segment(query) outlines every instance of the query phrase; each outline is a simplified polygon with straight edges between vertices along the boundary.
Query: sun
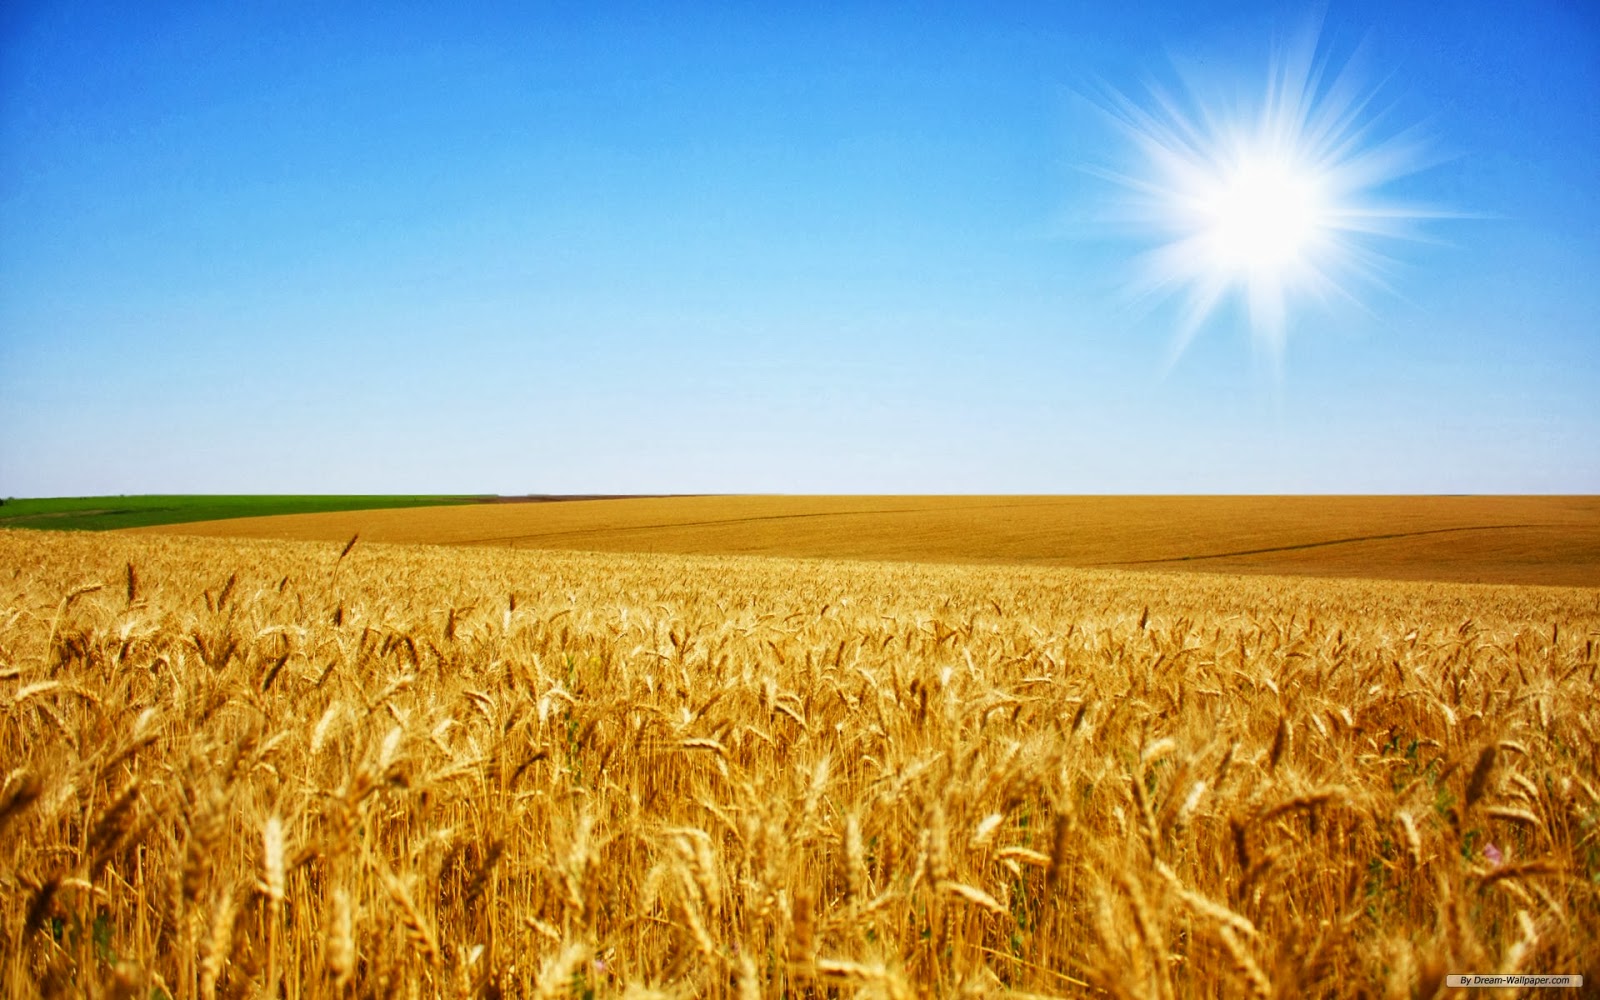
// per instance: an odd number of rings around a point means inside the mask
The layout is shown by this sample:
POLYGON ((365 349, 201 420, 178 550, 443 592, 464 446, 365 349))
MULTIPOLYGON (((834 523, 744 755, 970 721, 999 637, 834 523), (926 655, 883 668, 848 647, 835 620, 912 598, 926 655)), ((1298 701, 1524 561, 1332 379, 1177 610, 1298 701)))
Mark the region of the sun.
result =
POLYGON ((1279 279, 1308 258, 1331 219, 1315 169, 1284 156, 1247 149, 1196 206, 1215 266, 1245 279, 1279 279))
POLYGON ((1427 149, 1414 128, 1379 136, 1385 115, 1374 109, 1376 92, 1361 86, 1349 64, 1334 74, 1318 54, 1317 32, 1310 31, 1276 54, 1254 101, 1220 101, 1226 80, 1186 78, 1178 96, 1152 86, 1142 102, 1113 91, 1103 107, 1130 143, 1135 162, 1126 169, 1097 172, 1123 187, 1120 215, 1132 221, 1140 238, 1156 244, 1137 259, 1133 287, 1142 295, 1181 299, 1173 357, 1231 301, 1243 302, 1253 342, 1280 360, 1294 313, 1309 302, 1340 297, 1361 303, 1359 293, 1383 283, 1395 260, 1382 248, 1383 241, 1416 237, 1418 220, 1448 216, 1442 210, 1384 200, 1381 189, 1427 164, 1427 149))

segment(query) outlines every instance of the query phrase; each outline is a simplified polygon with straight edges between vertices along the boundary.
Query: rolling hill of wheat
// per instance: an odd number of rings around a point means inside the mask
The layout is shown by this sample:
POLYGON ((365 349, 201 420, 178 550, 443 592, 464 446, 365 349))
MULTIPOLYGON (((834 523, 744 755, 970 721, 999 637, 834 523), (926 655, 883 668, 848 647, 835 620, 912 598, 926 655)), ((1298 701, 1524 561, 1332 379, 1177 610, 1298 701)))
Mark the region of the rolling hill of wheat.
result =
POLYGON ((1600 587, 1600 497, 1533 496, 743 496, 655 497, 335 512, 244 518, 139 529, 156 533, 342 542, 357 533, 369 541, 566 550, 726 555, 748 554, 831 559, 1038 565, 1600 587))

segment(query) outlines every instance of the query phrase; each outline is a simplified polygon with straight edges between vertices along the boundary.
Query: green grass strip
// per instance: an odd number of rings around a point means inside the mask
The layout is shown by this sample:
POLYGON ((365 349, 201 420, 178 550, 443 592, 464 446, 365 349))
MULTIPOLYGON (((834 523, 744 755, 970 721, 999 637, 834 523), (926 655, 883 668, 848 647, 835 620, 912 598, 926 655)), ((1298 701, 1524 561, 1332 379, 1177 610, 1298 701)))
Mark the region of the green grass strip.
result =
POLYGON ((467 504, 480 501, 480 497, 443 495, 142 495, 95 497, 10 499, 0 502, 0 528, 95 531, 253 516, 467 504))

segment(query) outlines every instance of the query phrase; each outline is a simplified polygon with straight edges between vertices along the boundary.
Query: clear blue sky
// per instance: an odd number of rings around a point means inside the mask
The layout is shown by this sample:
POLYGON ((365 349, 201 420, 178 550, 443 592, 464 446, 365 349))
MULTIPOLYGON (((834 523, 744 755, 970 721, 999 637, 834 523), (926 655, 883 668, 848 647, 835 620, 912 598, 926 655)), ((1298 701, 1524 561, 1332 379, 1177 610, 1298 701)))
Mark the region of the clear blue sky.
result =
POLYGON ((1393 184, 1394 194, 1479 215, 1425 225, 1432 242, 1383 244, 1399 264, 1361 305, 1296 309, 1280 370, 1263 363, 1237 310, 1220 313, 1170 368, 1173 309, 1131 309, 1124 290, 1137 244, 1093 224, 1115 192, 1092 168, 1116 161, 1120 137, 1080 94, 1106 86, 1134 96, 1182 60, 1260 80, 1274 42, 1314 14, 1301 4, 1066 2, 994 11, 989 4, 845 8, 576 4, 438 5, 9 3, 0 16, 0 496, 161 492, 1600 492, 1600 9, 1578 1, 1328 3, 1322 40, 1337 62, 1355 57, 1396 127, 1421 122, 1440 161, 1393 184))

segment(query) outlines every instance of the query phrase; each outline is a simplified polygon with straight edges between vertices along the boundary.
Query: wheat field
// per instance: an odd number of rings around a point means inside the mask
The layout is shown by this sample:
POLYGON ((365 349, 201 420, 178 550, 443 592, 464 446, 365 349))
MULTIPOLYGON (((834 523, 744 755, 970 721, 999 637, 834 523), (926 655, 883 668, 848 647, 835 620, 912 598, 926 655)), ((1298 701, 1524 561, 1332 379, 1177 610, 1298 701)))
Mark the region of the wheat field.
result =
POLYGON ((618 498, 547 503, 507 502, 235 518, 133 529, 147 533, 340 542, 358 533, 369 541, 588 551, 639 552, 1103 568, 1600 587, 1600 496, 887 496, 735 495, 618 498))
POLYGON ((269 996, 1150 997, 1435 996, 1447 972, 1600 973, 1600 736, 1595 706, 1600 590, 743 557, 641 555, 0 531, 0 972, 6 996, 248 997, 269 996))

